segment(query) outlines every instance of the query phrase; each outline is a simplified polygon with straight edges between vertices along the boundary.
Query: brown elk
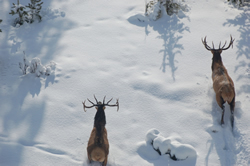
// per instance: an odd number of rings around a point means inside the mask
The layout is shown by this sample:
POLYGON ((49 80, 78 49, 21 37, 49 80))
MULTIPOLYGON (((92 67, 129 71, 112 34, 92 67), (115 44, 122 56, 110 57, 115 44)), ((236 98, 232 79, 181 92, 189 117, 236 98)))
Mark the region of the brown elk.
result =
POLYGON ((235 93, 234 84, 225 67, 223 64, 221 56, 222 51, 229 49, 232 45, 233 48, 233 45, 234 39, 232 39, 232 35, 228 46, 226 47, 225 48, 226 42, 221 48, 221 42, 219 45, 219 49, 214 49, 214 45, 212 41, 213 48, 207 45, 206 38, 206 36, 202 42, 207 50, 211 51, 213 55, 212 62, 212 72, 213 88, 216 94, 216 100, 218 104, 222 109, 221 125, 225 124, 224 123, 224 118, 223 120, 225 110, 224 105, 225 101, 226 102, 230 105, 231 115, 231 124, 233 128, 234 122, 234 117, 235 97, 235 93))
POLYGON ((92 131, 88 142, 87 151, 89 162, 93 161, 97 161, 102 163, 103 166, 106 166, 107 164, 108 157, 109 151, 109 144, 107 135, 107 131, 105 127, 106 123, 106 118, 105 113, 104 111, 106 106, 117 106, 117 112, 119 109, 119 105, 118 98, 116 104, 110 105, 109 102, 113 99, 111 98, 106 104, 105 102, 105 98, 104 96, 103 102, 98 102, 95 96, 94 97, 96 101, 96 104, 95 104, 91 101, 88 99, 87 99, 91 104, 92 102, 92 106, 86 106, 85 104, 85 100, 83 103, 83 108, 86 113, 85 107, 86 108, 90 108, 94 107, 98 110, 97 111, 94 118, 94 126, 92 131))

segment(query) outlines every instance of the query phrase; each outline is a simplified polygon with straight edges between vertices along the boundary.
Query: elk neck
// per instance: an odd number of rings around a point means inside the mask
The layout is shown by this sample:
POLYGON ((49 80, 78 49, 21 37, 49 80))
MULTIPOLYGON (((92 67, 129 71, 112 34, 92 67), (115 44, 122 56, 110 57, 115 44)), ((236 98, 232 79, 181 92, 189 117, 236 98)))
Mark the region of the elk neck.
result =
POLYGON ((94 120, 94 127, 96 127, 96 143, 101 146, 103 143, 103 139, 102 137, 106 123, 106 119, 104 110, 104 106, 98 106, 96 114, 94 120))
POLYGON ((96 114, 94 120, 94 127, 98 127, 96 126, 101 125, 105 127, 106 123, 106 118, 104 110, 104 106, 98 106, 96 114))
POLYGON ((215 51, 213 52, 211 53, 213 53, 212 64, 212 72, 216 67, 220 66, 223 66, 222 59, 220 53, 221 52, 215 51))

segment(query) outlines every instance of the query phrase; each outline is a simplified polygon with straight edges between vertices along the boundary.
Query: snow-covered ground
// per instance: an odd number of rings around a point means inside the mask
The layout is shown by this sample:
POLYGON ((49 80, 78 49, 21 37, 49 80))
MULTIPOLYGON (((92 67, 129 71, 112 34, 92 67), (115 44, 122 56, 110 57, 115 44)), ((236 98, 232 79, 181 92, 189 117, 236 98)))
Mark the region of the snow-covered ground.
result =
MULTIPOLYGON (((107 128, 110 147, 109 152, 108 166, 184 166, 221 166, 250 166, 250 107, 250 11, 250 7, 237 8, 225 0, 186 0, 189 10, 177 16, 169 16, 165 13, 156 21, 151 21, 143 15, 145 10, 145 0, 128 0, 124 1, 108 0, 76 0, 66 1, 56 0, 44 1, 42 13, 44 17, 41 23, 25 24, 18 28, 11 26, 15 17, 8 14, 12 5, 17 0, 0 0, 0 17, 3 21, 0 26, 0 58, 0 166, 7 166, 67 166, 88 165, 86 147, 93 125, 95 112, 94 108, 83 111, 82 102, 88 98, 92 101, 94 93, 100 101, 105 95, 109 98, 119 98, 120 108, 117 113, 116 108, 108 107, 106 111, 107 128), (220 125, 221 110, 215 101, 215 94, 212 88, 211 70, 212 54, 204 48, 200 39, 207 36, 208 45, 213 41, 216 47, 220 42, 230 41, 230 34, 235 38, 234 47, 222 52, 222 59, 230 75, 234 81, 236 93, 235 127, 232 133, 229 118, 229 107, 226 103, 225 125, 222 129, 220 125), (55 61, 56 69, 48 76, 43 75, 39 77, 32 73, 23 76, 18 63, 23 61, 23 50, 30 61, 37 56, 45 66, 55 61), (174 161, 166 154, 159 155, 147 142, 152 131, 158 131, 160 135, 158 141, 159 149, 167 150, 163 144, 164 140, 171 140, 167 145, 177 154, 191 156, 184 160, 174 161), (177 148, 184 147, 184 151, 177 148)), ((20 4, 27 5, 29 0, 20 0, 20 4)))

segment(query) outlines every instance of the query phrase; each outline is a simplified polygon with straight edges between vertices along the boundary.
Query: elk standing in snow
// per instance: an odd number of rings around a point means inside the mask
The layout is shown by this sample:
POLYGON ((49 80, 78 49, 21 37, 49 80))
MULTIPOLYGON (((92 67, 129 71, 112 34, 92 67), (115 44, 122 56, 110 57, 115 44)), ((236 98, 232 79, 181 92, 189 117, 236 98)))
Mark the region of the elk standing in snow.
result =
POLYGON ((205 36, 204 41, 202 39, 202 42, 207 50, 211 51, 213 55, 212 62, 212 72, 213 88, 216 94, 216 100, 218 104, 222 109, 221 125, 225 124, 224 123, 224 120, 223 120, 225 108, 224 107, 224 103, 226 102, 230 105, 231 115, 231 124, 233 128, 234 121, 234 117, 235 97, 235 93, 234 84, 232 80, 222 62, 221 53, 223 53, 221 52, 230 48, 231 45, 233 47, 234 38, 233 40, 231 35, 231 39, 229 44, 225 49, 226 42, 220 49, 221 43, 219 45, 219 49, 214 49, 214 45, 212 42, 213 48, 207 46, 206 37, 205 36))
POLYGON ((103 102, 98 102, 95 96, 94 97, 96 101, 96 104, 95 104, 88 99, 87 99, 91 104, 92 102, 92 106, 86 106, 85 104, 85 100, 83 103, 84 111, 86 112, 85 108, 90 108, 95 107, 97 110, 94 120, 94 126, 89 139, 88 144, 87 150, 88 156, 89 161, 97 161, 103 163, 103 166, 106 166, 107 164, 108 157, 109 151, 109 144, 107 136, 107 131, 105 127, 106 123, 105 111, 104 113, 104 111, 106 106, 117 106, 117 110, 118 112, 119 108, 118 98, 116 104, 112 105, 109 105, 109 102, 113 99, 111 98, 105 105, 105 98, 104 96, 103 102))

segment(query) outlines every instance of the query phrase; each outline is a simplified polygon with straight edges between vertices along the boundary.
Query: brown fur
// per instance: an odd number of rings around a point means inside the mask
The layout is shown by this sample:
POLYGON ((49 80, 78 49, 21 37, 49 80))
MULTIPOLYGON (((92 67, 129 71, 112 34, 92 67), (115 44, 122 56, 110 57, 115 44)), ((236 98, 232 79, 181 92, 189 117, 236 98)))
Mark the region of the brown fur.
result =
POLYGON ((216 94, 216 100, 218 104, 222 109, 221 125, 222 124, 224 124, 224 111, 225 111, 224 107, 224 103, 226 102, 230 105, 231 115, 231 124, 233 128, 234 122, 234 115, 235 99, 235 95, 234 84, 226 69, 223 64, 221 56, 222 51, 228 49, 232 46, 233 48, 233 43, 235 39, 233 39, 231 35, 230 38, 229 46, 225 47, 226 43, 221 47, 221 42, 219 45, 219 49, 215 49, 213 44, 212 42, 213 47, 211 49, 211 47, 207 45, 206 36, 203 41, 203 39, 202 38, 202 42, 206 49, 210 51, 213 55, 212 64, 212 72, 213 88, 216 94))
POLYGON ((109 102, 113 99, 111 98, 106 104, 105 102, 105 98, 104 96, 103 103, 97 100, 94 94, 95 101, 96 99, 96 104, 95 104, 91 101, 88 99, 89 102, 92 103, 92 106, 86 106, 85 104, 85 100, 83 103, 83 108, 85 112, 85 108, 90 108, 94 107, 98 110, 97 111, 94 118, 94 126, 89 139, 87 149, 88 158, 90 162, 92 161, 96 161, 101 162, 103 166, 105 166, 107 165, 109 150, 109 144, 107 135, 107 131, 105 127, 106 123, 105 109, 107 105, 112 107, 117 106, 117 112, 119 109, 119 105, 118 98, 116 104, 109 104, 109 102))
POLYGON ((105 127, 102 136, 103 140, 103 144, 101 145, 97 145, 96 139, 97 141, 96 134, 96 127, 94 127, 92 131, 89 139, 88 144, 87 150, 88 156, 89 161, 94 161, 103 162, 103 166, 106 166, 107 164, 108 157, 109 151, 109 144, 107 136, 107 131, 105 127))
MULTIPOLYGON (((231 78, 228 74, 226 69, 223 64, 214 64, 214 68, 212 72, 213 87, 216 94, 220 94, 218 95, 221 96, 224 101, 224 102, 228 102, 228 104, 230 104, 235 96, 234 85, 234 84, 231 78), (221 73, 221 68, 224 71, 222 72, 221 73)), ((216 99, 218 104, 219 104, 221 108, 221 102, 216 99)))
POLYGON ((230 103, 231 115, 232 113, 231 119, 232 127, 233 125, 233 118, 235 102, 235 92, 233 80, 232 80, 222 62, 220 55, 222 51, 220 50, 212 50, 213 58, 212 68, 212 72, 213 88, 216 94, 216 100, 218 104, 222 109, 223 110, 221 120, 221 124, 224 124, 224 107, 223 105, 226 101, 229 105, 230 103))

